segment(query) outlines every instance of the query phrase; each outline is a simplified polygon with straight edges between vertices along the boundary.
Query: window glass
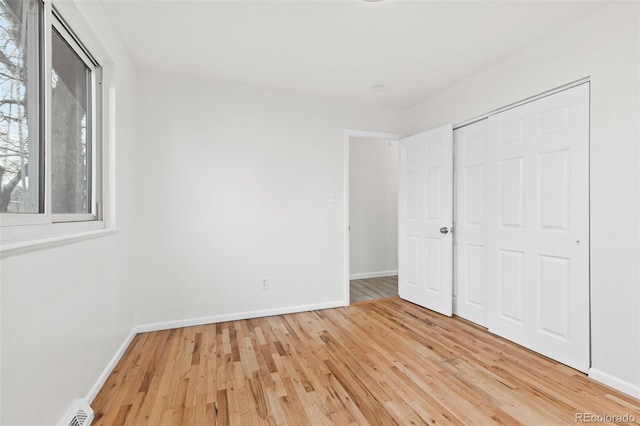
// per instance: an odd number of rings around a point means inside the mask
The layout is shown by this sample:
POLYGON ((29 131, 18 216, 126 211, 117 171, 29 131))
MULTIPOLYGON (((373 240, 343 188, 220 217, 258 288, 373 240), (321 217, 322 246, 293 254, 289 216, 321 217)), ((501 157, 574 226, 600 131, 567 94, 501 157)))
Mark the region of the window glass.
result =
POLYGON ((91 212, 91 120, 91 71, 83 61, 55 29, 52 35, 52 105, 51 111, 52 135, 52 214, 74 214, 91 212))
POLYGON ((41 2, 36 0, 0 0, 0 213, 36 213, 43 212, 42 186, 40 180, 42 167, 40 125, 41 110, 40 81, 40 28, 42 8, 41 2))

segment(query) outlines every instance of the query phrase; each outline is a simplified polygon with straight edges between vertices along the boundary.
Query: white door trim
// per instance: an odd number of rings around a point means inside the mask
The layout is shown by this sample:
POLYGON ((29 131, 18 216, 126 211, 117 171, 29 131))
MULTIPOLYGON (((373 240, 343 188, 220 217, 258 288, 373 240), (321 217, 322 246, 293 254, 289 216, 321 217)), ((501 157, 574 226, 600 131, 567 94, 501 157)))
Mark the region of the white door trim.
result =
POLYGON ((350 129, 344 129, 344 162, 343 169, 344 173, 343 178, 344 185, 343 190, 344 209, 343 216, 343 255, 344 261, 343 282, 344 294, 343 292, 344 302, 344 306, 350 306, 350 237, 349 232, 350 212, 349 208, 350 190, 350 142, 351 138, 355 138, 378 139, 396 141, 402 139, 406 135, 398 133, 373 131, 350 129))

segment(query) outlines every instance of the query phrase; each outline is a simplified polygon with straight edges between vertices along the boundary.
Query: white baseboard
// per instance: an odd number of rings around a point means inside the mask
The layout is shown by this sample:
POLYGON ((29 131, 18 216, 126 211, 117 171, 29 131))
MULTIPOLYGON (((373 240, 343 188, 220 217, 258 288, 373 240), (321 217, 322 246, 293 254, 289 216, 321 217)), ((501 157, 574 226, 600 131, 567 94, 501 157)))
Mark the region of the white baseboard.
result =
POLYGON ((91 404, 124 354, 134 338, 138 333, 156 331, 191 326, 216 323, 230 321, 301 312, 341 307, 345 307, 345 304, 343 300, 316 304, 295 306, 279 308, 220 315, 154 323, 135 326, 131 332, 126 338, 88 393, 84 400, 91 404))
POLYGON ((87 403, 91 404, 106 381, 124 354, 137 333, 134 328, 126 338, 106 367, 98 378, 95 384, 93 385, 85 398, 87 403))
POLYGON ((236 313, 171 321, 146 324, 134 327, 134 331, 137 333, 157 331, 192 326, 238 320, 301 312, 340 307, 345 307, 344 301, 334 301, 330 302, 317 304, 293 306, 287 307, 236 313))
POLYGON ((350 274, 350 280, 361 279, 377 278, 382 277, 393 276, 398 275, 398 270, 389 270, 387 271, 383 271, 364 273, 360 273, 350 274))
POLYGON ((636 398, 640 399, 640 386, 625 381, 619 378, 594 368, 590 368, 588 373, 590 378, 609 386, 619 391, 629 395, 636 398))

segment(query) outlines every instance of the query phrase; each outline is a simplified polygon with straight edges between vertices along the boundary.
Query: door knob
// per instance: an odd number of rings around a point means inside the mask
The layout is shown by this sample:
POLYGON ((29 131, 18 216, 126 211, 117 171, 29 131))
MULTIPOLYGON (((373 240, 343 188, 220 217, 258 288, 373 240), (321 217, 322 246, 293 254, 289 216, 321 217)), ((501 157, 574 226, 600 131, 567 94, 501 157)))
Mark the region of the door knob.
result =
POLYGON ((441 234, 448 234, 449 232, 449 228, 447 227, 441 227, 443 228, 439 228, 441 229, 439 230, 441 234))

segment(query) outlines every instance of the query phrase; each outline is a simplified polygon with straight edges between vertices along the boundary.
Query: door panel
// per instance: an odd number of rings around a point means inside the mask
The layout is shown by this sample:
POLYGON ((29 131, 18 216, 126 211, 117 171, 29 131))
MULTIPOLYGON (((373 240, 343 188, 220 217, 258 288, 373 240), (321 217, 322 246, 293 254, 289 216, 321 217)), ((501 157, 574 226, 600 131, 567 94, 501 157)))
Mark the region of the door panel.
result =
POLYGON ((452 195, 453 155, 452 126, 448 125, 406 138, 400 141, 399 240, 399 294, 401 298, 449 316, 452 314, 452 233, 442 234, 439 228, 452 226, 452 195))
POLYGON ((455 161, 454 166, 455 195, 454 216, 454 314, 483 326, 487 326, 487 270, 486 255, 487 233, 487 209, 486 205, 487 185, 487 142, 488 136, 487 119, 482 121, 454 130, 455 161))
POLYGON ((488 204, 490 238, 488 242, 489 330, 582 371, 587 371, 590 365, 589 338, 589 176, 588 167, 589 117, 589 85, 585 84, 489 117, 488 181, 490 190, 488 204))
POLYGON ((500 215, 502 227, 522 229, 523 225, 524 197, 524 157, 517 157, 511 159, 501 160, 500 167, 501 174, 500 179, 500 215))
POLYGON ((540 155, 540 180, 539 184, 541 189, 540 208, 541 225, 543 229, 550 230, 558 230, 567 231, 569 228, 568 223, 569 219, 570 181, 570 170, 569 166, 571 153, 569 150, 561 150, 540 155))
POLYGON ((523 290, 524 280, 524 253, 521 251, 507 250, 500 250, 499 281, 499 286, 500 296, 499 300, 500 304, 498 313, 501 319, 507 320, 519 326, 523 326, 524 314, 523 316, 524 308, 523 290))
POLYGON ((541 322, 540 326, 542 331, 556 337, 566 341, 569 336, 568 332, 569 328, 568 315, 570 311, 569 296, 569 269, 570 259, 552 256, 545 256, 539 255, 539 280, 541 303, 541 310, 540 314, 541 322))
POLYGON ((467 244, 466 250, 467 286, 466 302, 476 307, 483 309, 486 303, 486 257, 485 255, 486 247, 481 245, 467 244))

